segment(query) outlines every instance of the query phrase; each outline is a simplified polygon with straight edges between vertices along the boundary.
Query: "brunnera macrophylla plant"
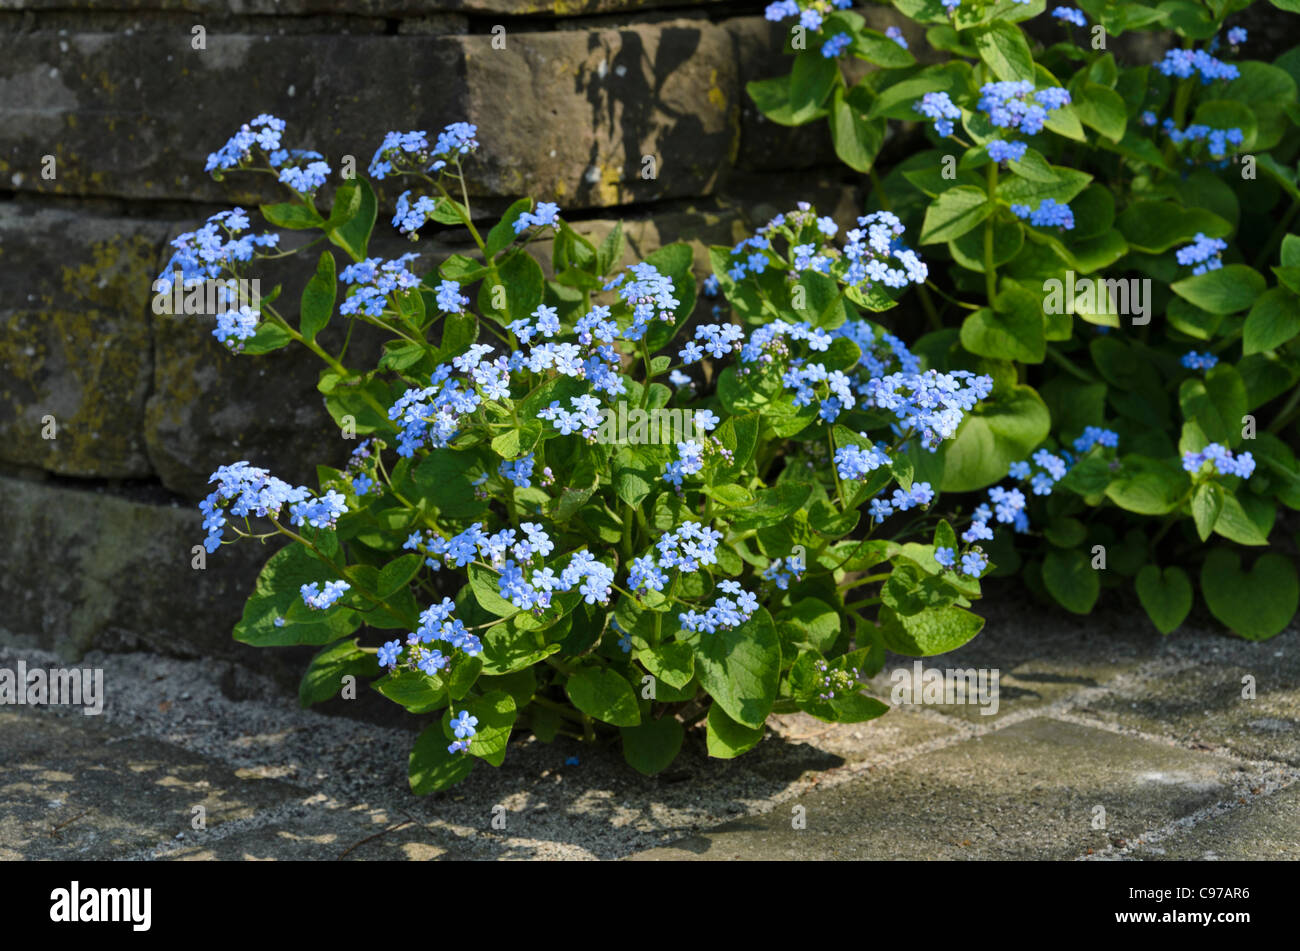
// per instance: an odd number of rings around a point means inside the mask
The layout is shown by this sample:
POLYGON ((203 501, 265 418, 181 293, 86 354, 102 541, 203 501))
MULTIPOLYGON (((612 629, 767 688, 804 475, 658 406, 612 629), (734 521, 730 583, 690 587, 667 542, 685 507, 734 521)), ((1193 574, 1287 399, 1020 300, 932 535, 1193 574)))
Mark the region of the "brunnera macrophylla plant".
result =
POLYGON ((864 214, 847 230, 803 204, 748 238, 743 266, 705 284, 704 293, 752 303, 745 322, 691 320, 698 296, 689 247, 673 244, 624 269, 621 226, 597 246, 573 231, 553 204, 519 200, 484 234, 471 215, 461 163, 478 148, 474 126, 455 122, 438 135, 391 132, 370 162, 369 177, 401 188, 391 226, 415 239, 429 221, 464 227, 478 251, 421 266, 418 250, 388 261, 367 256, 378 203, 366 178, 340 183, 328 209, 317 198, 332 172, 320 154, 286 148, 282 120, 261 115, 208 159, 211 172, 274 174, 293 198, 260 208, 272 231, 258 231, 241 208, 216 215, 197 231, 181 235, 156 290, 244 280, 263 260, 321 246, 315 273, 302 291, 296 321, 276 307, 277 291, 217 314, 213 335, 230 350, 255 355, 297 342, 324 361, 318 389, 351 444, 334 466, 320 465, 317 487, 293 486, 247 460, 218 468, 202 508, 208 552, 243 539, 289 539, 264 565, 234 636, 249 645, 320 645, 300 688, 304 705, 334 697, 350 675, 429 722, 410 756, 411 788, 422 794, 455 784, 483 760, 500 766, 513 730, 620 745, 629 764, 650 775, 674 761, 688 727, 703 725, 709 754, 728 759, 755 746, 771 713, 804 711, 829 722, 870 721, 888 708, 860 691, 860 678, 880 670, 886 648, 919 657, 959 648, 983 626, 970 608, 991 565, 985 548, 997 525, 1012 531, 1025 501, 1011 495, 958 524, 937 515, 937 487, 916 475, 995 390, 993 376, 960 368, 938 371, 875 319, 929 272, 892 213, 864 214), (379 365, 354 369, 321 343, 320 331, 335 322, 372 325, 388 337, 379 365), (551 240, 553 273, 544 274, 528 245, 551 240))
MULTIPOLYGON (((918 457, 914 474, 944 493, 988 490, 987 506, 1012 493, 1025 504, 1016 530, 987 543, 999 575, 1019 572, 1026 586, 1076 613, 1089 613, 1105 588, 1131 584, 1156 629, 1167 635, 1187 619, 1197 586, 1209 610, 1233 632, 1253 640, 1275 636, 1295 617, 1300 591, 1290 540, 1277 525, 1280 509, 1300 509, 1300 479, 1295 452, 1300 414, 1300 236, 1291 233, 1300 205, 1296 161, 1300 148, 1300 46, 1268 63, 1251 59, 1248 31, 1230 22, 1249 0, 1178 0, 1049 6, 1041 0, 893 0, 892 6, 924 28, 926 66, 900 30, 874 31, 842 0, 781 0, 767 7, 767 19, 789 27, 790 74, 749 84, 749 94, 769 119, 791 126, 826 120, 838 158, 868 179, 869 205, 892 210, 926 253, 931 274, 913 297, 930 329, 911 349, 933 369, 967 368, 994 378, 993 393, 934 454, 918 457), (890 122, 913 125, 919 148, 882 174, 876 164, 890 122), (1157 32, 1168 40, 1163 54, 1128 62, 1110 48, 1130 31, 1157 32), (876 67, 851 83, 843 66, 854 57, 876 67)), ((718 255, 717 274, 762 281, 740 254, 718 255)), ((760 311, 727 286, 730 305, 746 320, 760 311)), ((1281 18, 1300 11, 1296 0, 1270 0, 1281 18)))

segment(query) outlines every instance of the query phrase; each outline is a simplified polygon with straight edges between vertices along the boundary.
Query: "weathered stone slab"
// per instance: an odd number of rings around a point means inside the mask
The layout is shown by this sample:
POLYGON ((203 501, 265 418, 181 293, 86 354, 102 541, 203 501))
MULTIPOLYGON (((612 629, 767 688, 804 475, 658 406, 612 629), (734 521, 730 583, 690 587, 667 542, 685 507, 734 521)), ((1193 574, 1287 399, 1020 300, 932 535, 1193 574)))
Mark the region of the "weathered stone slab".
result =
POLYGON ((142 13, 156 11, 180 11, 221 15, 300 16, 323 14, 355 16, 416 17, 447 12, 474 14, 497 13, 509 16, 542 16, 560 18, 627 11, 634 12, 718 4, 724 0, 533 0, 438 0, 432 3, 419 0, 101 0, 0 0, 0 10, 58 10, 84 8, 99 12, 114 11, 142 13))
POLYGON ((152 375, 151 343, 146 315, 154 262, 165 235, 165 225, 149 221, 33 207, 13 202, 0 205, 0 364, 6 369, 0 380, 0 461, 45 469, 67 475, 123 478, 149 475, 150 468, 143 436, 144 406, 152 375))
MULTIPOLYGON (((961 672, 973 670, 986 675, 986 683, 993 687, 992 674, 997 674, 997 703, 983 703, 980 696, 952 703, 930 703, 918 696, 910 708, 931 710, 961 718, 976 726, 987 726, 1011 714, 1034 710, 1106 684, 1123 674, 1132 673, 1161 649, 1161 641, 1132 626, 1130 617, 1111 613, 1080 617, 1061 612, 1037 615, 1027 624, 1021 604, 994 590, 974 608, 986 621, 985 627, 974 639, 955 652, 920 659, 922 671, 932 669, 961 679, 961 672)), ((896 683, 911 684, 917 659, 890 654, 881 672, 869 682, 868 692, 890 703, 896 683)))
POLYGON ((1223 815, 1206 819, 1184 831, 1176 831, 1157 842, 1136 845, 1134 853, 1138 858, 1189 861, 1235 860, 1239 861, 1300 860, 1300 784, 1294 784, 1269 796, 1251 797, 1223 815))
POLYGON ((119 859, 183 836, 203 836, 191 823, 201 814, 208 833, 309 796, 308 792, 275 779, 242 778, 233 771, 170 744, 128 736, 80 714, 62 716, 22 707, 0 709, 0 758, 6 765, 0 777, 0 859, 119 859))
POLYGON ((749 859, 1070 859, 1108 846, 1114 838, 1129 839, 1231 795, 1238 774, 1235 764, 1214 757, 1047 718, 1034 718, 867 774, 860 779, 782 803, 770 813, 733 822, 665 848, 654 849, 631 857, 643 860, 682 859, 726 860, 749 859), (803 807, 807 828, 792 828, 796 807, 803 807), (1092 828, 1098 805, 1105 810, 1105 829, 1092 828))
POLYGON ((1181 744, 1228 751, 1243 758, 1274 760, 1300 766, 1300 631, 1292 629, 1264 642, 1250 642, 1214 634, 1181 633, 1173 635, 1163 648, 1159 663, 1153 664, 1120 690, 1093 698, 1080 706, 1078 711, 1128 729, 1171 737, 1181 744))
POLYGON ((135 649, 145 645, 161 652, 208 656, 233 656, 239 648, 229 637, 259 568, 273 550, 255 545, 227 546, 209 557, 205 571, 191 568, 191 548, 202 541, 201 517, 196 508, 145 504, 106 494, 0 477, 0 562, 6 566, 0 577, 0 595, 6 606, 0 628, 0 635, 11 641, 18 638, 71 659, 91 648, 135 649))
POLYGON ((318 149, 335 161, 349 153, 363 170, 386 130, 431 129, 462 118, 477 123, 483 148, 467 166, 473 187, 488 194, 512 197, 527 193, 571 207, 596 207, 665 197, 707 194, 715 188, 738 146, 739 83, 734 51, 726 30, 707 21, 683 20, 620 29, 507 34, 504 49, 493 48, 493 36, 208 35, 206 50, 192 50, 188 34, 36 33, 0 36, 0 175, 20 191, 255 203, 275 195, 259 176, 237 175, 219 185, 202 172, 206 158, 243 122, 266 110, 287 121, 286 145, 318 149), (41 161, 47 154, 56 158, 56 178, 41 178, 41 161))

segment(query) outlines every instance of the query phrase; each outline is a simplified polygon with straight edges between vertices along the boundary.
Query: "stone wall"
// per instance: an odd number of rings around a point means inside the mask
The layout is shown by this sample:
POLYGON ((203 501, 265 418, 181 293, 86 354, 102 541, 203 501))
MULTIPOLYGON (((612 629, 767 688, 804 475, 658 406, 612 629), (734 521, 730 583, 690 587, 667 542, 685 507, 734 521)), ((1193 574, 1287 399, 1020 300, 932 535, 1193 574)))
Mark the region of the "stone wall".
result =
MULTIPOLYGON (((182 654, 238 654, 228 635, 265 552, 252 545, 223 548, 202 572, 190 568, 190 549, 202 536, 194 503, 216 465, 244 458, 295 481, 310 481, 317 463, 339 463, 346 454, 314 388, 318 365, 302 351, 235 359, 215 344, 206 321, 152 315, 149 285, 167 259, 168 240, 225 206, 254 206, 275 194, 250 175, 215 182, 202 173, 205 157, 247 119, 266 110, 288 121, 290 142, 364 165, 387 129, 436 128, 462 118, 478 124, 482 149, 470 164, 475 211, 490 220, 521 194, 558 202, 577 230, 602 235, 616 217, 627 220, 630 262, 669 240, 693 240, 702 277, 709 243, 732 243, 759 222, 805 197, 845 221, 861 208, 857 177, 836 164, 823 124, 792 131, 765 121, 746 99, 745 82, 788 71, 779 28, 763 20, 761 0, 51 0, 0 0, 0 565, 0 638, 76 654, 94 645, 125 649, 141 643, 182 654), (644 156, 654 156, 655 177, 642 178, 644 156), (43 438, 52 417, 57 438, 43 438)), ((920 30, 883 5, 859 5, 872 26, 900 25, 918 56, 932 56, 920 30)), ((421 239, 426 267, 466 245, 464 235, 448 230, 421 239)), ((264 273, 294 301, 306 277, 300 261, 264 273)), ((389 229, 382 208, 374 252, 389 255, 410 249, 389 229)), ((882 162, 909 147, 892 127, 882 162)))
MULTIPOLYGON (((202 537, 195 502, 216 465, 245 458, 292 480, 309 481, 318 462, 339 463, 351 447, 337 438, 314 387, 318 367, 311 355, 290 350, 260 357, 232 357, 215 344, 206 320, 152 315, 149 284, 166 261, 168 240, 231 203, 252 207, 274 195, 250 175, 215 182, 203 173, 204 160, 240 123, 265 110, 286 119, 290 142, 365 165, 385 130, 439 127, 462 117, 477 124, 482 148, 470 165, 475 210, 490 219, 520 194, 558 202, 578 229, 599 236, 619 217, 628 220, 629 262, 670 240, 694 240, 703 265, 706 244, 734 241, 745 228, 801 197, 851 216, 855 189, 835 164, 823 129, 787 130, 763 121, 744 95, 744 83, 789 69, 777 31, 761 17, 762 3, 661 0, 231 0, 0 0, 0 566, 0 639, 76 655, 93 646, 233 656, 241 652, 228 635, 266 551, 249 545, 224 548, 194 571, 190 551, 202 537), (643 156, 654 156, 655 177, 642 178, 643 156), (45 156, 54 156, 54 177, 42 175, 45 156)), ((425 267, 464 245, 464 237, 451 229, 420 240, 425 267)), ((306 280, 301 261, 265 271, 263 284, 283 282, 290 301, 306 280)), ((388 255, 410 249, 387 226, 383 208, 374 251, 388 255)))

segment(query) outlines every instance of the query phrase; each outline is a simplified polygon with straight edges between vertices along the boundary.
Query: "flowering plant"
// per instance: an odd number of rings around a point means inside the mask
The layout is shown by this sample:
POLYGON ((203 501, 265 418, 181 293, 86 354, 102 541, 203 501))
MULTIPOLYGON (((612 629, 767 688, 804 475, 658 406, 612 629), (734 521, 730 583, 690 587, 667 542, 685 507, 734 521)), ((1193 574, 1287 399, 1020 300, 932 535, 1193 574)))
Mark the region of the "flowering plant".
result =
MULTIPOLYGON (((1043 0, 893 0, 892 6, 923 28, 927 51, 897 28, 873 31, 845 0, 781 0, 767 7, 767 18, 789 29, 786 51, 796 56, 790 74, 749 84, 750 95, 770 120, 793 127, 825 119, 839 159, 869 178, 872 205, 892 210, 927 251, 931 272, 915 295, 931 328, 911 349, 935 368, 966 367, 992 376, 995 391, 915 473, 941 492, 989 490, 980 512, 1015 499, 1014 531, 986 540, 999 574, 1019 573, 1030 589, 1076 613, 1089 613, 1105 588, 1131 584, 1155 628, 1167 634, 1182 624, 1194 605, 1193 570, 1208 609, 1239 636, 1262 640, 1286 628, 1300 603, 1296 566, 1275 529, 1279 508, 1300 509, 1300 481, 1295 452, 1300 390, 1300 236, 1288 233, 1300 207, 1295 160, 1300 149, 1300 46, 1269 63, 1247 59, 1248 31, 1226 23, 1250 0, 1118 4, 1092 0, 1048 11, 1043 0), (926 140, 881 177, 875 169, 894 122, 920 123, 926 140), (1164 33, 1179 44, 1149 61, 1126 61, 1108 45, 1136 31, 1164 33), (855 59, 874 66, 856 82, 845 67, 855 59), (1240 557, 1273 544, 1244 571, 1240 557)), ((1282 11, 1300 12, 1293 0, 1272 0, 1282 11)))
MULTIPOLYGON (((290 539, 264 566, 234 636, 247 644, 321 646, 300 686, 304 704, 336 696, 347 677, 372 679, 374 690, 416 715, 437 714, 410 754, 411 787, 422 794, 461 780, 482 759, 499 766, 517 724, 546 741, 561 734, 592 742, 617 739, 629 764, 650 775, 676 758, 687 728, 702 722, 710 755, 732 758, 758 743, 769 713, 801 710, 831 722, 869 721, 888 708, 859 691, 859 677, 879 670, 886 648, 919 656, 950 651, 974 637, 984 622, 969 610, 988 567, 989 524, 1020 519, 1025 500, 1015 492, 956 526, 936 513, 936 486, 917 475, 999 386, 991 375, 960 367, 937 369, 878 321, 904 287, 926 281, 928 270, 892 213, 865 214, 847 231, 805 204, 771 221, 734 251, 715 250, 721 273, 704 283, 704 297, 728 296, 744 323, 695 314, 698 292, 688 245, 669 245, 625 269, 621 226, 596 245, 564 222, 556 205, 521 198, 484 235, 471 212, 461 163, 478 148, 474 126, 457 122, 432 139, 423 131, 388 134, 368 167, 372 179, 403 184, 391 225, 414 241, 429 221, 465 228, 477 248, 420 274, 415 251, 387 260, 368 255, 378 202, 366 179, 344 181, 326 211, 318 197, 332 171, 321 155, 283 147, 284 122, 263 114, 208 159, 213 173, 270 172, 293 198, 260 209, 270 226, 317 238, 305 243, 252 232, 248 214, 237 208, 180 237, 160 284, 240 281, 258 261, 329 241, 302 293, 296 322, 276 308, 276 292, 219 314, 213 334, 228 349, 255 355, 297 342, 325 361, 318 388, 345 437, 359 438, 340 465, 318 467, 318 487, 294 486, 244 460, 220 467, 202 507, 208 553, 244 537, 290 539), (378 365, 354 370, 343 363, 355 330, 367 326, 387 337, 378 365), (323 331, 341 319, 348 327, 341 351, 325 346, 323 331), (546 238, 553 244, 549 275, 528 248, 546 238)), ((1028 451, 1040 433, 1003 435, 1003 442, 1028 451)))

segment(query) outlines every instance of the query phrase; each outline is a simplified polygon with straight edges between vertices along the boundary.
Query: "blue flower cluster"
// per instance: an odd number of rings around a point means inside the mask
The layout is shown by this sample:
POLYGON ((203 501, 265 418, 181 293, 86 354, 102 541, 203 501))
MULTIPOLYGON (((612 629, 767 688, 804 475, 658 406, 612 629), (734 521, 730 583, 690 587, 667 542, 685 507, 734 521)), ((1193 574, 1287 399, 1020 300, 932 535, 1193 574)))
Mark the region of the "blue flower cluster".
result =
POLYGON ((928 92, 912 106, 915 111, 933 121, 935 132, 941 137, 951 136, 954 131, 953 120, 961 119, 961 110, 952 102, 948 92, 928 92))
POLYGON ((237 310, 230 309, 219 312, 216 317, 216 326, 213 331, 213 335, 230 350, 237 353, 242 351, 244 342, 254 336, 259 326, 260 313, 247 305, 242 305, 237 310))
POLYGON ((1219 362, 1217 357, 1209 352, 1201 354, 1194 350, 1192 350, 1182 356, 1180 362, 1184 368, 1195 370, 1210 370, 1219 362))
POLYGON ((1087 19, 1083 11, 1075 8, 1061 6, 1054 9, 1051 15, 1055 18, 1064 22, 1068 22, 1081 27, 1087 27, 1087 19))
POLYGON ((888 26, 884 32, 886 37, 892 40, 898 45, 905 50, 909 49, 909 45, 902 32, 897 26, 888 26))
POLYGON ((1030 136, 1041 131, 1048 117, 1048 113, 1069 104, 1071 100, 1068 91, 1060 87, 1050 87, 1035 91, 1034 83, 1024 80, 987 83, 982 86, 978 108, 986 113, 993 126, 1014 129, 1030 136))
POLYGON ((284 120, 267 114, 261 114, 242 126, 222 147, 207 156, 205 172, 221 171, 242 167, 252 159, 252 150, 255 145, 268 155, 281 149, 281 138, 286 126, 284 120))
POLYGON ((856 444, 849 444, 841 447, 835 451, 833 458, 840 480, 863 480, 873 471, 890 465, 890 460, 885 451, 887 447, 870 445, 864 450, 856 444))
POLYGON ((762 573, 763 580, 772 581, 779 590, 788 590, 790 582, 801 580, 806 569, 805 559, 802 555, 794 554, 787 558, 775 558, 762 573))
POLYGON ((1055 484, 1067 474, 1069 467, 1067 460, 1054 455, 1045 449, 1039 449, 1031 457, 1032 461, 1040 470, 1035 472, 1029 461, 1021 461, 1012 463, 1009 469, 1009 476, 1020 481, 1030 480, 1033 494, 1041 496, 1050 495, 1055 484))
POLYGON ((1013 140, 999 140, 990 141, 986 147, 987 153, 992 161, 1002 163, 1009 161, 1020 161, 1024 156, 1028 148, 1027 143, 1013 140))
POLYGON ((717 545, 723 537, 722 533, 695 521, 687 520, 676 530, 665 534, 656 542, 655 552, 648 552, 630 563, 627 582, 629 589, 640 594, 650 591, 662 591, 669 581, 667 571, 673 570, 690 573, 699 571, 701 567, 716 564, 717 545))
POLYGON ((352 315, 359 312, 370 317, 379 317, 383 314, 390 294, 413 291, 421 286, 421 280, 410 271, 407 265, 419 256, 416 252, 408 252, 395 259, 386 261, 381 258, 370 258, 347 266, 340 274, 340 279, 353 288, 339 308, 339 314, 352 315))
POLYGON ((1222 267, 1221 253, 1227 249, 1227 243, 1221 239, 1211 238, 1198 231, 1192 243, 1176 250, 1175 255, 1178 264, 1185 266, 1194 266, 1193 275, 1199 275, 1222 267))
MULTIPOLYGON (((557 576, 551 567, 542 566, 537 561, 541 556, 535 548, 529 558, 520 558, 520 563, 508 559, 501 567, 498 582, 500 596, 521 609, 543 613, 551 604, 553 594, 567 592, 576 587, 587 604, 608 603, 615 578, 614 570, 598 560, 585 548, 572 554, 568 564, 557 576)), ((510 536, 514 536, 514 529, 509 529, 510 536)))
POLYGON ((765 7, 765 18, 772 22, 778 22, 790 17, 798 17, 801 26, 812 31, 820 30, 826 15, 835 10, 849 9, 852 5, 852 0, 804 0, 803 6, 796 0, 778 0, 765 7))
POLYGON ((560 209, 557 204, 548 202, 540 202, 533 211, 522 212, 515 220, 513 226, 516 235, 520 234, 529 227, 558 226, 560 209))
POLYGON ((710 633, 737 627, 746 622, 759 607, 756 595, 743 589, 738 582, 731 580, 722 580, 717 587, 724 593, 716 598, 714 604, 702 612, 692 610, 678 614, 678 618, 684 629, 688 631, 710 633))
POLYGON ((301 585, 300 593, 305 604, 315 610, 325 610, 334 605, 351 586, 347 582, 340 580, 326 582, 322 591, 317 582, 301 585))
POLYGON ((1073 448, 1080 454, 1090 451, 1093 447, 1098 445, 1108 448, 1116 448, 1118 444, 1118 434, 1110 430, 1094 426, 1087 426, 1081 435, 1073 441, 1073 448))
POLYGON ((373 157, 369 167, 369 175, 377 180, 384 180, 388 175, 425 172, 439 172, 461 156, 477 150, 476 126, 463 122, 456 122, 445 127, 431 148, 425 131, 388 132, 373 157))
POLYGON ((1228 145, 1239 146, 1244 143, 1244 136, 1241 128, 1219 129, 1203 124, 1191 124, 1184 130, 1178 130, 1172 119, 1166 118, 1160 126, 1174 144, 1192 143, 1203 141, 1207 142, 1207 151, 1212 158, 1221 159, 1228 155, 1228 145))
POLYGON ((1068 204, 1058 202, 1051 198, 1044 198, 1036 209, 1032 209, 1026 204, 1013 204, 1009 207, 1013 214, 1022 219, 1028 218, 1031 224, 1038 227, 1060 227, 1065 230, 1072 230, 1075 224, 1072 210, 1068 204))
POLYGON ((1211 443, 1199 452, 1184 452, 1182 462, 1183 469, 1190 474, 1197 475, 1203 472, 1203 468, 1207 463, 1211 464, 1213 470, 1220 474, 1238 476, 1247 480, 1257 467, 1251 452, 1243 452, 1235 456, 1231 450, 1219 443, 1211 443))
POLYGON ((652 264, 641 262, 626 269, 632 274, 632 280, 626 280, 626 274, 621 274, 603 287, 607 291, 617 288, 619 297, 631 309, 632 323, 622 331, 622 338, 631 341, 638 341, 643 337, 650 323, 656 319, 669 324, 674 322, 676 308, 680 306, 671 278, 661 273, 652 264))
MULTIPOLYGON (((960 570, 966 576, 979 577, 987 567, 988 562, 986 557, 981 550, 974 548, 962 554, 960 570)), ((937 563, 947 569, 955 569, 957 562, 957 555, 955 550, 950 547, 941 546, 936 548, 934 556, 937 563)))
POLYGON ((871 518, 876 521, 882 521, 897 512, 904 512, 916 507, 928 506, 934 500, 935 494, 929 482, 915 482, 908 491, 901 488, 894 489, 889 499, 877 498, 871 500, 869 511, 871 518))
POLYGON ((1203 50, 1171 49, 1166 52, 1164 57, 1153 65, 1165 76, 1186 79, 1199 73, 1202 84, 1209 84, 1216 80, 1234 80, 1241 74, 1235 65, 1222 62, 1203 50))
POLYGON ((1247 41, 1248 33, 1245 28, 1237 27, 1233 27, 1228 30, 1227 35, 1227 39, 1230 44, 1234 46, 1238 46, 1243 44, 1247 41))
POLYGON ((519 488, 531 488, 531 479, 535 465, 535 460, 532 452, 513 460, 503 460, 498 467, 498 473, 519 488))
POLYGON ((284 506, 289 505, 292 525, 299 526, 308 524, 316 528, 332 528, 340 516, 348 511, 345 499, 332 489, 321 497, 316 497, 305 487, 291 485, 271 475, 267 470, 250 466, 245 460, 217 468, 208 481, 217 484, 217 488, 198 504, 204 517, 203 527, 207 533, 204 544, 210 554, 222 543, 226 520, 221 510, 239 518, 258 517, 278 518, 284 506))
POLYGON ((898 422, 895 426, 897 432, 921 436, 921 446, 934 453, 941 442, 953 436, 967 412, 992 392, 993 377, 960 370, 944 373, 931 369, 920 373, 894 373, 868 380, 863 388, 864 404, 894 413, 898 422))
POLYGON ((800 272, 812 271, 834 277, 845 284, 867 291, 875 281, 893 288, 903 288, 910 282, 921 284, 928 278, 928 268, 918 255, 901 241, 905 228, 896 215, 882 211, 859 217, 857 227, 846 232, 844 249, 840 249, 831 242, 839 227, 827 216, 819 218, 808 202, 798 202, 795 211, 778 215, 732 249, 728 275, 734 281, 740 281, 750 274, 762 274, 771 263, 788 266, 772 249, 772 236, 780 236, 788 244, 790 280, 796 280, 800 272), (900 266, 891 266, 890 257, 900 266))
POLYGON ((821 53, 824 58, 831 59, 838 58, 852 43, 852 37, 846 33, 840 32, 826 41, 822 46, 821 53))
POLYGON ((239 235, 250 227, 249 218, 243 208, 236 208, 213 214, 197 231, 181 233, 169 242, 175 251, 153 285, 155 292, 165 294, 171 291, 177 274, 181 275, 182 287, 191 288, 205 281, 218 278, 238 264, 251 261, 259 248, 278 247, 279 236, 271 233, 239 235))

